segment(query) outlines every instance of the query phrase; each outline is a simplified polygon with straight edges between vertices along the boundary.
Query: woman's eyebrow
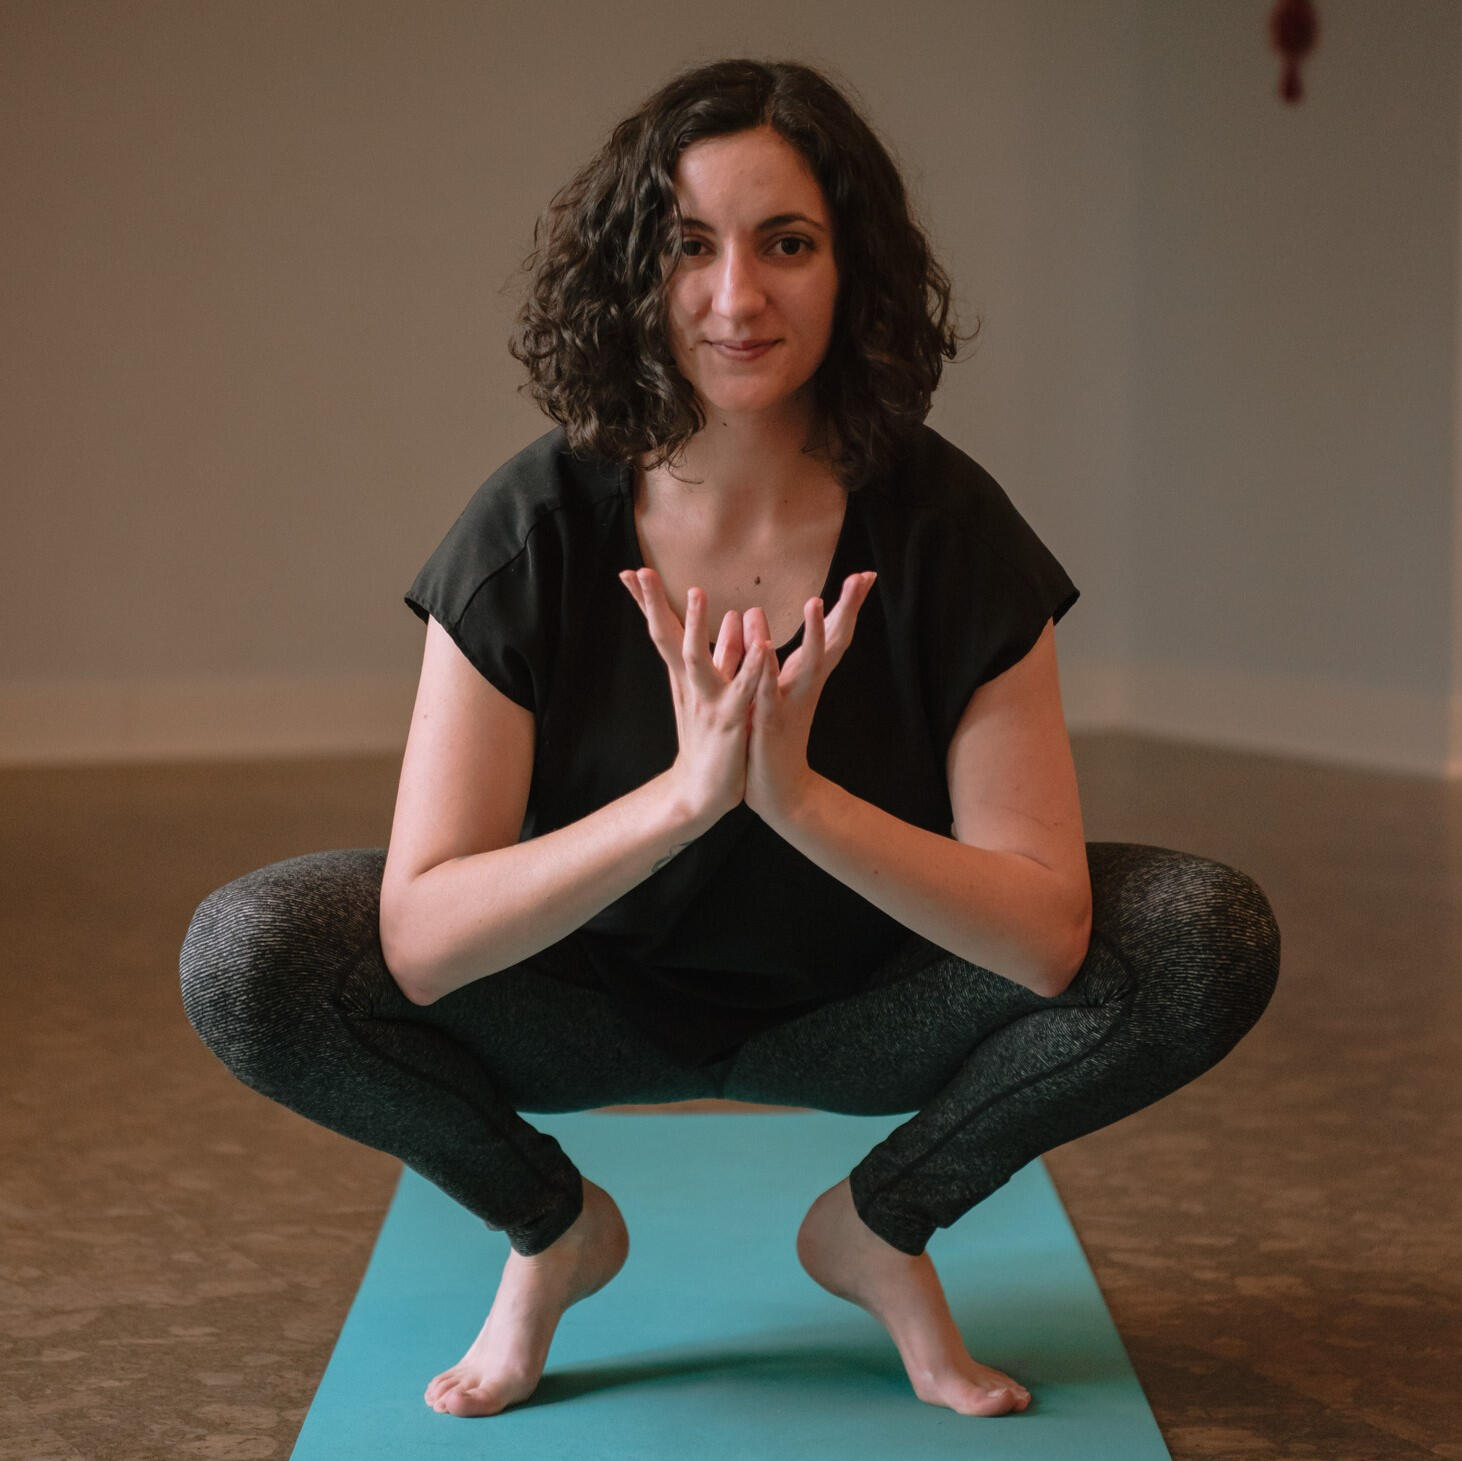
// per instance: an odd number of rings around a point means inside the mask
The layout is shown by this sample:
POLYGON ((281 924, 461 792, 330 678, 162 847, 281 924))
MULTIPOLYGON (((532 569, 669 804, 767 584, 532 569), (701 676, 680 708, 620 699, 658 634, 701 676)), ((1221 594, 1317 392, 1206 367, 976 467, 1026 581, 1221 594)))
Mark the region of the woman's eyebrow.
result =
MULTIPOLYGON (((782 213, 769 218, 756 225, 756 232, 764 232, 796 223, 802 223, 823 233, 827 232, 826 226, 814 219, 799 213, 782 213)), ((682 227, 700 229, 707 232, 715 231, 709 224, 697 218, 687 216, 682 218, 682 227)))

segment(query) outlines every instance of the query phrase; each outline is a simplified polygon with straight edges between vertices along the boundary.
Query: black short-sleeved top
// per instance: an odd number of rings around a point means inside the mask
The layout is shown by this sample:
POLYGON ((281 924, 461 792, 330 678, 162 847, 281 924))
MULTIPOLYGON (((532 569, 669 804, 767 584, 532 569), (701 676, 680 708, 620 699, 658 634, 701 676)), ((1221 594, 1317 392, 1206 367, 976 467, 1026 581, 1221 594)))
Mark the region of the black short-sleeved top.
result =
MULTIPOLYGON (((523 839, 565 826, 647 782, 672 764, 678 747, 668 677, 639 610, 616 575, 644 566, 635 525, 632 467, 573 454, 557 428, 511 459, 476 493, 405 596, 415 613, 435 618, 488 681, 536 717, 536 750, 523 839)), ((807 752, 813 770, 921 829, 951 834, 945 753, 974 689, 1019 661, 1078 596, 1065 572, 985 470, 931 429, 922 426, 885 476, 851 493, 822 596, 830 608, 846 575, 871 568, 879 577, 860 613, 852 643, 822 692, 807 752)), ((761 1029, 862 987, 907 933, 901 925, 795 851, 743 805, 732 811, 663 868, 590 919, 578 935, 602 984, 641 1028, 684 1064, 710 1063, 761 1029)))

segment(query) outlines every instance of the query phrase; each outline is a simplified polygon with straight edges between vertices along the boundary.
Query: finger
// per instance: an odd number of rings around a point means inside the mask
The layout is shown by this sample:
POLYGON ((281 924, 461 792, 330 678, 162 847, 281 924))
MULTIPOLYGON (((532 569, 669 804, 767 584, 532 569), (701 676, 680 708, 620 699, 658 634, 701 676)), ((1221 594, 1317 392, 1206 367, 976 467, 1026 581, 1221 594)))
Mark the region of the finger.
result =
POLYGON ((779 679, 780 688, 785 694, 797 689, 803 689, 819 680, 823 673, 825 653, 825 621, 822 600, 818 598, 808 601, 804 608, 803 633, 802 642, 783 667, 779 679))
POLYGON ((743 618, 743 629, 744 643, 748 645, 761 640, 770 641, 771 635, 768 621, 764 610, 758 606, 745 611, 743 618))
POLYGON ((777 656, 767 640, 754 640, 747 644, 743 661, 730 687, 730 707, 749 711, 753 700, 763 686, 767 661, 775 668, 777 656))
POLYGON ((680 646, 681 659, 688 677, 699 693, 710 696, 724 689, 725 681, 713 664, 706 634, 707 596, 703 590, 692 586, 687 592, 686 619, 680 646))
MULTIPOLYGON (((763 679, 764 665, 769 653, 765 642, 755 640, 747 647, 738 670, 730 685, 728 693, 728 708, 734 713, 744 713, 749 707, 763 679)), ((770 657, 775 663, 775 656, 773 652, 770 657)))
POLYGON ((630 594, 643 614, 646 606, 637 576, 633 571, 625 570, 618 575, 619 580, 630 594))
POLYGON ((653 608, 658 607, 665 614, 676 618, 677 633, 680 627, 679 620, 670 606, 664 588, 662 580, 653 568, 643 567, 633 573, 640 600, 645 604, 648 617, 653 608))
POLYGON ((871 571, 849 576, 844 582, 838 600, 831 613, 827 616, 825 636, 825 655, 835 661, 842 656, 851 640, 858 615, 871 590, 877 575, 871 571))
POLYGON ((778 678, 778 663, 775 650, 768 639, 761 643, 762 653, 754 686, 754 693, 751 704, 751 722, 753 729, 767 730, 780 702, 781 695, 778 678))
POLYGON ((820 598, 815 598, 808 601, 804 608, 804 632, 803 643, 808 648, 810 660, 814 667, 820 663, 825 649, 825 629, 824 606, 820 598))
POLYGON ((680 651, 684 632, 683 625, 667 601, 660 579, 653 569, 645 568, 638 571, 637 578, 652 639, 664 660, 673 667, 681 661, 680 651))
POLYGON ((842 608, 856 614, 866 599, 877 577, 875 572, 867 571, 849 575, 841 586, 838 600, 833 609, 842 608))
POLYGON ((728 610, 723 618, 713 656, 713 664, 724 679, 731 679, 744 656, 744 642, 742 632, 742 615, 734 610, 728 610))
POLYGON ((687 665, 691 665, 698 654, 704 654, 704 629, 706 613, 706 599, 702 590, 692 586, 687 592, 685 619, 682 638, 682 655, 687 665))

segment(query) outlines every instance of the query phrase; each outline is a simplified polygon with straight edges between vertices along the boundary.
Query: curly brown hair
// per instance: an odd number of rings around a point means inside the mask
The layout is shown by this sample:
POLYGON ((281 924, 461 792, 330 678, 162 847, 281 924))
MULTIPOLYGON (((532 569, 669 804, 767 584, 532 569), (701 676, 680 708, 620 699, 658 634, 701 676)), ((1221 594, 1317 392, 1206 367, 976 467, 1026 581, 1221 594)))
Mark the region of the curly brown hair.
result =
POLYGON ((698 140, 769 125, 805 158, 831 211, 839 293, 830 347, 814 379, 815 401, 834 445, 836 471, 846 485, 857 488, 886 469, 899 445, 925 418, 945 360, 955 360, 961 339, 953 319, 950 283, 910 211, 900 173, 873 131, 839 90, 818 71, 797 63, 727 60, 692 69, 673 79, 618 126, 600 152, 556 195, 535 228, 533 251, 524 264, 531 281, 509 347, 530 373, 526 388, 547 414, 562 424, 572 449, 622 462, 648 454, 652 466, 670 462, 705 422, 701 404, 674 361, 667 331, 666 285, 680 258, 681 222, 675 194, 675 171, 681 152, 698 140))

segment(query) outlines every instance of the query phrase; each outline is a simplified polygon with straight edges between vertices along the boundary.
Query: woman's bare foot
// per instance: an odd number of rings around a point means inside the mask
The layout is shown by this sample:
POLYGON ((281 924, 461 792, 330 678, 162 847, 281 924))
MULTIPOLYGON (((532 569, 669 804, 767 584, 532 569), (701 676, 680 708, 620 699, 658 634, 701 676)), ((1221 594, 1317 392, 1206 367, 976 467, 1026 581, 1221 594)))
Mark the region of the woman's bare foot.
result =
POLYGON ((807 1273, 825 1289, 866 1309, 883 1324, 894 1341, 916 1394, 927 1403, 945 1406, 963 1414, 989 1416, 1027 1409, 1030 1393, 1007 1375, 976 1362, 969 1354, 951 1314, 937 1274, 927 1253, 914 1257, 897 1250, 870 1230, 857 1214, 847 1179, 818 1197, 803 1222, 797 1240, 798 1257, 807 1273))
POLYGON ((529 1258, 510 1251, 487 1321, 462 1360, 432 1380, 425 1391, 425 1403, 438 1412, 467 1417, 493 1415, 531 1395, 540 1380, 557 1324, 569 1306, 602 1288, 622 1268, 628 1254, 628 1236, 620 1211, 609 1193, 585 1180, 583 1210, 572 1226, 545 1250, 529 1258))

